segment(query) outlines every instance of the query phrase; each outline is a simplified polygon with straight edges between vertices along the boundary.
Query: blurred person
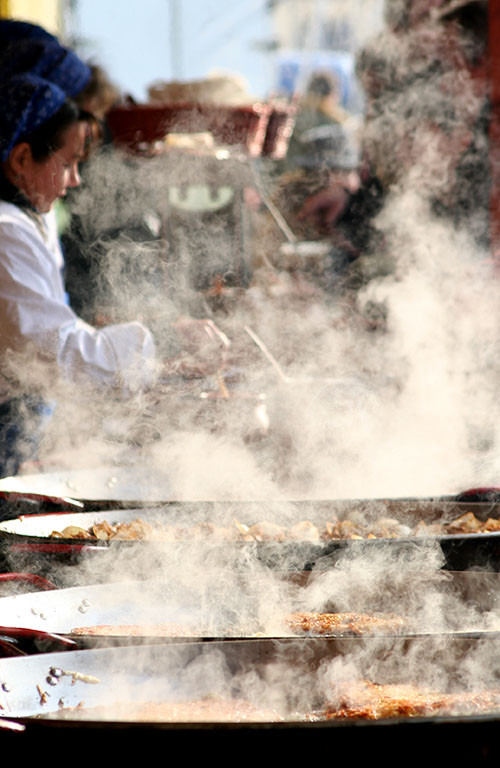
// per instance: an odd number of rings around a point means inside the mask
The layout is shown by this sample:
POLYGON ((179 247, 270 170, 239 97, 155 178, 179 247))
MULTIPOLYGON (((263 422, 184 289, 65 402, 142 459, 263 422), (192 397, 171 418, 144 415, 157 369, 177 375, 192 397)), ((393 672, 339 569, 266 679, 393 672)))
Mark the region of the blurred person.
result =
POLYGON ((393 0, 387 5, 391 28, 366 46, 357 60, 357 70, 368 100, 363 135, 363 147, 372 162, 372 171, 385 189, 414 180, 430 205, 433 213, 447 217, 456 225, 466 227, 481 246, 488 246, 489 171, 488 138, 490 112, 486 76, 487 3, 483 1, 425 2, 414 4, 404 0, 393 0))
POLYGON ((365 159, 361 185, 336 220, 334 238, 352 258, 349 280, 353 286, 360 286, 375 277, 394 271, 395 265, 384 247, 384 236, 377 224, 377 217, 390 193, 413 185, 428 205, 430 214, 447 217, 454 225, 466 227, 481 247, 488 244, 489 177, 488 164, 488 103, 485 78, 480 76, 485 57, 485 2, 448 3, 427 1, 412 3, 407 0, 392 0, 386 7, 389 28, 366 45, 357 57, 356 70, 366 96, 366 110, 361 142, 365 159))
POLYGON ((337 79, 328 72, 317 72, 310 78, 304 97, 298 109, 295 125, 284 161, 279 166, 280 175, 276 184, 277 204, 299 239, 314 240, 328 235, 335 221, 344 209, 350 196, 359 189, 359 159, 356 139, 353 129, 349 125, 349 114, 339 105, 339 88, 337 79))
POLYGON ((78 164, 85 151, 87 115, 56 85, 35 75, 16 75, 0 85, 0 350, 3 362, 0 378, 0 477, 17 473, 21 463, 35 449, 37 436, 49 409, 45 399, 47 392, 55 388, 59 376, 78 383, 88 382, 120 397, 153 385, 158 369, 183 375, 198 375, 219 369, 227 341, 212 323, 181 320, 175 327, 183 352, 175 359, 158 363, 154 338, 149 330, 139 322, 122 323, 97 330, 79 318, 66 302, 62 275, 63 259, 53 219, 49 214, 55 201, 80 184, 78 164), (25 379, 40 364, 44 380, 32 386, 25 379), (20 357, 24 360, 25 370, 19 379, 10 364, 20 357))
MULTIPOLYGON (((5 43, 0 53, 0 71, 4 80, 17 74, 30 73, 44 78, 58 86, 83 110, 88 113, 86 128, 88 132, 87 154, 107 141, 105 116, 120 96, 118 89, 112 84, 103 69, 97 65, 86 63, 70 49, 60 44, 57 39, 38 26, 21 22, 10 21, 4 23, 0 22, 0 38, 5 43)), ((94 243, 95 238, 89 239, 79 217, 71 212, 71 188, 66 197, 57 200, 48 215, 55 217, 64 255, 66 291, 76 312, 81 316, 86 312, 84 319, 94 322, 96 318, 87 311, 92 299, 95 282, 94 267, 99 258, 94 243)), ((86 158, 82 158, 82 166, 86 158)))
POLYGON ((312 129, 346 123, 350 116, 340 105, 340 86, 337 78, 329 72, 315 72, 310 78, 307 84, 304 95, 299 101, 294 127, 289 143, 285 163, 287 168, 295 167, 297 158, 301 158, 304 153, 304 134, 312 129))

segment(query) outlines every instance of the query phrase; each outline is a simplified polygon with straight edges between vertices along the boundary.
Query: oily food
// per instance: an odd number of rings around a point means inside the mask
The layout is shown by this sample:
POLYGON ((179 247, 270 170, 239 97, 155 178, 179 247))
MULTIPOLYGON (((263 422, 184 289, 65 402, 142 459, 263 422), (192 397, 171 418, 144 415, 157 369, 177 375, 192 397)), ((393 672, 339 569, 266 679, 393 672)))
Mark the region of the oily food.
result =
POLYGON ((195 700, 187 700, 156 702, 137 702, 121 703, 111 706, 94 707, 90 708, 81 707, 63 711, 64 714, 83 719, 134 722, 226 722, 230 723, 251 722, 278 722, 284 719, 278 712, 271 709, 257 707, 244 699, 228 698, 212 695, 195 700))
POLYGON ((362 614, 350 612, 340 613, 316 613, 298 612, 290 615, 286 620, 287 627, 295 634, 320 635, 368 635, 388 633, 395 634, 408 630, 408 622, 403 618, 394 614, 362 614))
POLYGON ((154 525, 141 518, 126 522, 111 523, 107 521, 92 524, 88 528, 72 525, 51 533, 51 538, 103 540, 151 540, 169 542, 214 539, 222 541, 245 542, 305 542, 318 543, 336 540, 387 539, 416 537, 491 533, 500 531, 500 519, 489 518, 484 522, 478 519, 471 511, 449 522, 445 523, 420 521, 412 527, 393 518, 382 517, 372 522, 360 522, 334 518, 318 525, 308 520, 303 520, 293 525, 284 526, 265 520, 248 526, 237 520, 233 520, 233 526, 219 526, 205 521, 188 526, 155 523, 154 525))
POLYGON ((152 538, 155 534, 155 528, 140 517, 128 523, 117 523, 113 525, 106 521, 100 523, 96 523, 86 529, 78 526, 72 525, 66 527, 61 531, 53 531, 50 536, 54 538, 76 539, 109 540, 113 538, 124 540, 138 540, 152 538))
POLYGON ((122 702, 107 706, 87 707, 82 703, 74 708, 65 708, 44 717, 50 718, 101 721, 187 723, 199 722, 214 723, 240 723, 307 722, 360 720, 373 720, 449 716, 477 716, 497 713, 500 709, 500 690, 489 690, 454 693, 445 693, 411 684, 378 684, 363 680, 337 685, 330 702, 320 708, 308 712, 298 711, 284 715, 274 709, 255 705, 244 699, 231 698, 215 695, 210 695, 194 700, 180 700, 156 702, 122 702))
MULTIPOLYGON (((303 636, 356 636, 382 634, 400 634, 409 629, 409 622, 403 618, 394 614, 363 614, 351 612, 338 613, 296 612, 284 617, 284 626, 292 635, 303 636)), ((153 624, 94 625, 72 628, 71 633, 78 636, 149 637, 187 637, 202 636, 206 634, 202 627, 197 630, 173 623, 153 624)), ((262 637, 266 634, 257 632, 254 637, 262 637)), ((231 636, 240 636, 238 633, 231 632, 231 636)))
POLYGON ((348 718, 375 719, 444 715, 476 715, 494 712, 500 710, 500 690, 486 690, 473 692, 445 693, 424 688, 411 684, 391 684, 381 685, 364 680, 337 686, 334 699, 321 710, 310 717, 310 719, 344 719, 348 718))
POLYGON ((173 623, 152 624, 146 624, 106 625, 95 625, 72 628, 71 634, 82 636, 90 635, 95 636, 145 637, 193 637, 198 636, 193 630, 185 626, 173 623))

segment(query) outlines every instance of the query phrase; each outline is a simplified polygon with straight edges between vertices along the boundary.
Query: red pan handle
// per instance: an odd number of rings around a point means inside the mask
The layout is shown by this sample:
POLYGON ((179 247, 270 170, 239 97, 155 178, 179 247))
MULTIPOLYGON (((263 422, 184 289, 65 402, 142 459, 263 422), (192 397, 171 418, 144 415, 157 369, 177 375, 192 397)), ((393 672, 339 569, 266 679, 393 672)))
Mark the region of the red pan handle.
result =
POLYGON ((0 636, 10 637, 16 640, 21 639, 33 639, 50 640, 58 642, 69 647, 76 647, 77 643, 73 640, 62 635, 46 632, 42 630, 37 630, 28 628, 16 627, 8 627, 0 626, 0 636))
POLYGON ((81 511, 86 507, 83 503, 77 500, 67 497, 55 497, 42 494, 25 492, 9 491, 0 491, 0 499, 3 499, 8 502, 23 501, 44 502, 48 502, 76 511, 81 511))
POLYGON ((57 589, 57 586, 48 580, 35 574, 27 573, 0 573, 0 582, 17 581, 22 581, 27 582, 39 587, 43 590, 53 590, 57 589))
POLYGON ((457 502, 464 501, 464 502, 471 501, 483 502, 496 501, 500 501, 500 487, 479 487, 475 488, 471 488, 457 494, 455 498, 457 502))
POLYGON ((27 656, 26 652, 20 649, 17 644, 15 640, 11 642, 5 639, 0 639, 0 656, 10 657, 13 656, 27 656))

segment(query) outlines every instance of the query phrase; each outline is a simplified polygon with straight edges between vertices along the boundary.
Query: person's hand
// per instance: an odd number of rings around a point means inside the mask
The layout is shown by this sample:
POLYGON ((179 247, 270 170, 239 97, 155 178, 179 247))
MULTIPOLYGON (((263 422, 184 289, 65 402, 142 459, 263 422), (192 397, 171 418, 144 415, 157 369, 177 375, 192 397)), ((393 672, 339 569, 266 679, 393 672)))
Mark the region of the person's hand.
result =
POLYGON ((342 185, 338 184, 321 190, 307 199, 299 212, 298 217, 301 220, 308 221, 313 224, 319 224, 327 228, 332 227, 344 211, 350 196, 347 190, 342 185))

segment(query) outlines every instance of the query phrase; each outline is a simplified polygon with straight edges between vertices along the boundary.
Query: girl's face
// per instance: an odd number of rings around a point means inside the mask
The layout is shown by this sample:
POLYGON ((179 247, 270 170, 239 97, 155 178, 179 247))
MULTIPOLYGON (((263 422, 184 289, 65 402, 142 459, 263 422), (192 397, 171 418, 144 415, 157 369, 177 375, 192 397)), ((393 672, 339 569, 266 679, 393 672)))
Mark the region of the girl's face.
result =
POLYGON ((78 163, 83 158, 87 127, 85 122, 76 122, 66 129, 64 133, 61 147, 52 153, 45 161, 37 162, 31 156, 26 164, 23 174, 23 191, 33 206, 41 213, 45 213, 49 211, 56 199, 65 196, 67 189, 79 186, 80 182, 78 163))

